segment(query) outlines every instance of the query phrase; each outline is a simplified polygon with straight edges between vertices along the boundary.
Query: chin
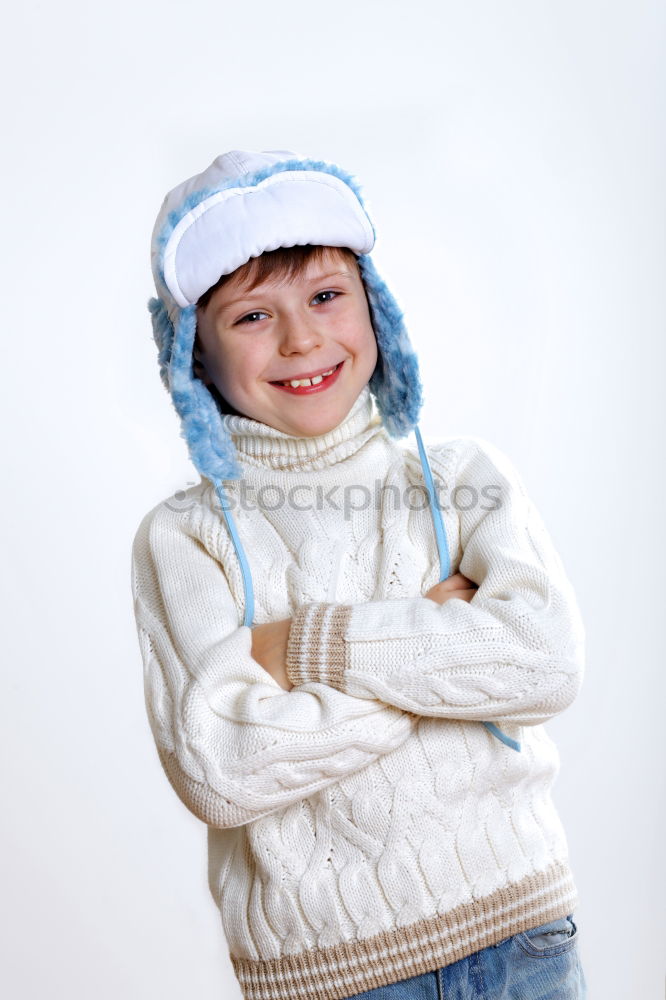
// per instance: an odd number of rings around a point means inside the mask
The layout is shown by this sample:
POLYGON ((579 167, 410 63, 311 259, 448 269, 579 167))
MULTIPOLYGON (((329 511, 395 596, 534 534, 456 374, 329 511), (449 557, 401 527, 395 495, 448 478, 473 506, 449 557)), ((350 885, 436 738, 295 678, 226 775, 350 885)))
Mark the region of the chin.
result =
POLYGON ((304 437, 316 437, 325 434, 334 429, 341 423, 344 417, 337 419, 328 420, 320 419, 316 421, 310 420, 299 426, 295 426, 292 430, 287 432, 293 436, 304 437))

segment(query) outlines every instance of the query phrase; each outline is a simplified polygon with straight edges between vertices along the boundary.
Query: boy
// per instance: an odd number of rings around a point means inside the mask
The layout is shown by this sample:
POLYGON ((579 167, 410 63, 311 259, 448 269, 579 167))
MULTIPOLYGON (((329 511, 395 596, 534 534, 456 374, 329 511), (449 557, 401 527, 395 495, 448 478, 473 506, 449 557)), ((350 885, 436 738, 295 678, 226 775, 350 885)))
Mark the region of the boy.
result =
POLYGON ((577 695, 583 675, 583 628, 570 582, 520 479, 504 456, 485 442, 460 437, 424 451, 416 423, 422 400, 418 366, 395 301, 371 263, 374 233, 355 180, 338 167, 279 151, 257 154, 232 151, 168 194, 155 226, 152 259, 158 297, 150 302, 162 376, 179 414, 192 459, 203 478, 182 504, 160 503, 141 523, 133 547, 133 588, 150 723, 164 770, 183 803, 208 826, 209 877, 243 995, 253 1000, 342 999, 377 989, 384 996, 582 997, 586 994, 573 913, 579 901, 568 862, 566 838, 549 793, 560 762, 542 723, 565 709, 577 695), (420 454, 395 443, 414 428, 420 454))

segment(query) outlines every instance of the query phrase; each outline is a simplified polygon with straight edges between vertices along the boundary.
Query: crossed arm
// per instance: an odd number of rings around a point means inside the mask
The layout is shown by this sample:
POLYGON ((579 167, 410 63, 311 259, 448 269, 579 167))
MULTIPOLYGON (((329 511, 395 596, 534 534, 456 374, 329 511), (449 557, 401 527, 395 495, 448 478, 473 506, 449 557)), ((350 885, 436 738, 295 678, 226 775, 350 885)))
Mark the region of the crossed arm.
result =
POLYGON ((575 595, 553 543, 516 470, 498 448, 473 440, 461 448, 452 482, 479 496, 491 485, 500 492, 493 505, 474 504, 458 511, 462 555, 456 575, 416 597, 351 604, 312 603, 296 608, 292 618, 262 626, 253 633, 253 656, 284 690, 309 690, 312 683, 321 683, 361 699, 371 699, 420 715, 470 721, 477 720, 536 726, 567 708, 577 695, 583 677, 584 631, 575 595))
MULTIPOLYGON (((252 638, 251 655, 273 678, 284 690, 290 691, 293 685, 289 679, 286 666, 287 654, 287 647, 292 619, 289 618, 252 627, 252 638)), ((441 605, 454 597, 470 602, 478 589, 477 585, 461 573, 457 573, 435 585, 424 596, 441 605)))
POLYGON ((214 828, 242 825, 309 796, 368 765, 408 740, 420 716, 534 725, 562 711, 575 698, 582 675, 583 632, 573 592, 547 533, 509 466, 501 470, 483 449, 465 450, 455 481, 480 484, 503 481, 507 502, 497 509, 460 512, 461 571, 421 596, 344 605, 317 603, 297 607, 292 618, 251 628, 238 625, 238 611, 222 567, 178 514, 161 507, 143 519, 133 546, 133 588, 148 713, 161 764, 179 797, 195 815, 214 828))

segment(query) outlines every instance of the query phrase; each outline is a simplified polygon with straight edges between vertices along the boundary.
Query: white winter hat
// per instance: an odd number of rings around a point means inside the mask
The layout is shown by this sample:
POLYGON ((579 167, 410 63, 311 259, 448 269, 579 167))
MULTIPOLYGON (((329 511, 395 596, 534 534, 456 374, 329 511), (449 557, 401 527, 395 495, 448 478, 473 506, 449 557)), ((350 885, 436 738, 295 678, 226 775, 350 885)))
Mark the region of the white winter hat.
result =
POLYGON ((256 172, 274 164, 293 159, 297 155, 286 151, 271 151, 258 154, 234 150, 218 156, 206 170, 176 187, 166 196, 153 233, 153 270, 156 277, 162 272, 165 284, 177 306, 182 308, 196 303, 202 294, 224 275, 231 273, 250 259, 277 248, 308 244, 349 248, 357 254, 368 254, 375 244, 375 234, 369 218, 357 196, 347 183, 334 174, 306 168, 268 174, 252 183, 241 183, 240 178, 252 178, 256 172), (179 219, 160 253, 156 238, 171 212, 179 209, 193 192, 197 192, 197 203, 179 219), (212 192, 201 200, 200 191, 212 192))

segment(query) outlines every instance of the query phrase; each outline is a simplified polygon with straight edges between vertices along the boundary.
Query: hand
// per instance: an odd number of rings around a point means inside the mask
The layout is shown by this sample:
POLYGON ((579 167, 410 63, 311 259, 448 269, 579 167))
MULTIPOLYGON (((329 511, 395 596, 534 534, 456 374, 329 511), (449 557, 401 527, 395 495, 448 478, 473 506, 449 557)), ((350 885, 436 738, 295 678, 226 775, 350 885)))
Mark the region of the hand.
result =
POLYGON ((252 633, 252 642, 251 655, 273 678, 279 685, 287 691, 291 690, 293 686, 288 679, 286 671, 286 663, 287 643, 291 622, 291 618, 286 619, 255 626, 251 629, 252 633))
POLYGON ((479 586, 459 572, 448 578, 448 579, 437 584, 430 589, 424 596, 432 600, 441 605, 451 598, 458 598, 470 602, 478 589, 479 586))

